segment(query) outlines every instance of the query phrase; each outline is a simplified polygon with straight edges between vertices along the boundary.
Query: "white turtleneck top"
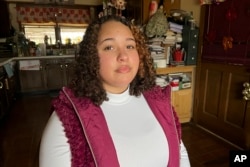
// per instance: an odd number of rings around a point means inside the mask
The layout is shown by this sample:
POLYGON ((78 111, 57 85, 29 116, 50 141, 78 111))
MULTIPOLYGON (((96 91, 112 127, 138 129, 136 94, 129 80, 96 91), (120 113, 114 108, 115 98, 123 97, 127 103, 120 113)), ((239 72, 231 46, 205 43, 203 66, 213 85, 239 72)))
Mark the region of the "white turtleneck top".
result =
POLYGON ((137 97, 129 95, 129 91, 127 90, 121 94, 113 94, 107 93, 109 101, 105 101, 101 106, 105 116, 108 126, 111 135, 115 146, 118 157, 119 162, 121 167, 166 167, 168 162, 168 143, 165 134, 157 120, 152 112, 143 96, 137 97))

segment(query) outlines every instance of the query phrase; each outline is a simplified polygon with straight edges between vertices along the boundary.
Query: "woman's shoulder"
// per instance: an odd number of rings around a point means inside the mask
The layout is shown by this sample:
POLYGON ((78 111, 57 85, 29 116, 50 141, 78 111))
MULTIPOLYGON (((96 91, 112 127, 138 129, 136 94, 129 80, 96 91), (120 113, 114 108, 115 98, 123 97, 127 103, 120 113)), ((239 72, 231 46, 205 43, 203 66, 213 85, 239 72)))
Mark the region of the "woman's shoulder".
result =
POLYGON ((171 97, 171 86, 167 85, 169 86, 164 87, 156 86, 147 91, 146 91, 143 93, 146 98, 150 98, 162 100, 165 100, 171 97))
POLYGON ((53 105, 62 105, 66 107, 72 107, 70 108, 77 106, 79 107, 80 104, 80 108, 84 108, 84 109, 88 108, 88 107, 93 105, 93 104, 89 98, 85 97, 81 97, 76 95, 74 91, 68 87, 63 87, 60 91, 58 96, 53 100, 53 105))

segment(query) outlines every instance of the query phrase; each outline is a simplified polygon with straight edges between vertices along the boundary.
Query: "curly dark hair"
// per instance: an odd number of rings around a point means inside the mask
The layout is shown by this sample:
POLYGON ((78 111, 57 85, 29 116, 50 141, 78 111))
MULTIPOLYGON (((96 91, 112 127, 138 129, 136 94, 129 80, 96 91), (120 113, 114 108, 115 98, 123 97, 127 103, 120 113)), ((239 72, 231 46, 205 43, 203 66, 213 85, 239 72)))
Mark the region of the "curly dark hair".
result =
POLYGON ((104 100, 108 100, 106 92, 103 87, 101 78, 99 72, 100 66, 99 62, 99 58, 97 50, 97 43, 99 31, 103 23, 110 21, 115 21, 120 22, 125 25, 129 27, 135 39, 140 61, 138 71, 135 77, 130 84, 129 91, 130 95, 139 96, 142 92, 150 89, 155 86, 155 70, 153 65, 153 61, 148 48, 146 44, 146 39, 144 35, 137 26, 136 26, 131 22, 127 20, 123 17, 117 16, 104 16, 96 20, 89 25, 82 40, 79 45, 79 52, 77 57, 76 55, 76 61, 75 76, 70 86, 76 95, 77 96, 90 98, 95 105, 101 105, 104 100))

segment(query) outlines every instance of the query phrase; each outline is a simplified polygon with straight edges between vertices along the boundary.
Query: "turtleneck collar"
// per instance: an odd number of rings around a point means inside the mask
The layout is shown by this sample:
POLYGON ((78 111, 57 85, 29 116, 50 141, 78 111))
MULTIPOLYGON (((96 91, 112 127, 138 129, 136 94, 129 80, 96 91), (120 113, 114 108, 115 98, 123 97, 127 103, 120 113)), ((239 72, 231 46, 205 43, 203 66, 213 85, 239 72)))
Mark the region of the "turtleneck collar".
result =
POLYGON ((119 94, 115 94, 107 92, 107 96, 109 100, 108 101, 104 101, 104 103, 109 104, 115 105, 116 104, 121 104, 125 103, 129 101, 131 97, 129 94, 129 89, 128 87, 125 91, 119 94))

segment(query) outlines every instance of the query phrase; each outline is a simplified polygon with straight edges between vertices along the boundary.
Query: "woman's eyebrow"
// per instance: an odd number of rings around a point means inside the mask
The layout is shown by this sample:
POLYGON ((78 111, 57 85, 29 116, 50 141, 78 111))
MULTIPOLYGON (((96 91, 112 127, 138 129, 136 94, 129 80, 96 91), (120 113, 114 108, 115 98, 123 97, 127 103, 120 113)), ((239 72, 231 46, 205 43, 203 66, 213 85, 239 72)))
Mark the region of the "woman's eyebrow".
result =
MULTIPOLYGON (((107 41, 112 41, 116 39, 113 38, 107 38, 103 39, 101 42, 100 40, 100 44, 101 44, 107 41)), ((135 43, 135 39, 133 38, 127 38, 126 41, 134 41, 135 43)))
POLYGON ((125 40, 131 41, 135 41, 135 39, 133 38, 128 38, 125 40))
POLYGON ((113 38, 107 38, 103 39, 101 42, 100 40, 100 44, 101 44, 107 41, 111 41, 115 39, 113 38))

